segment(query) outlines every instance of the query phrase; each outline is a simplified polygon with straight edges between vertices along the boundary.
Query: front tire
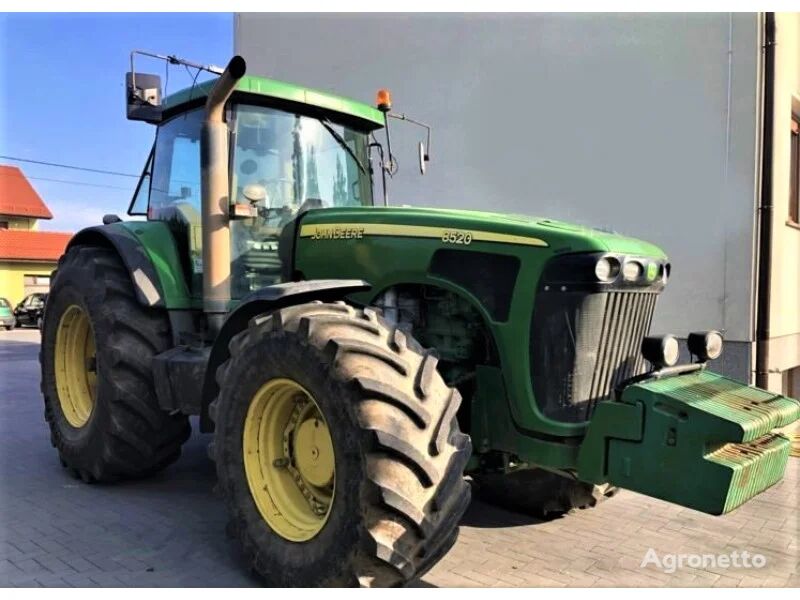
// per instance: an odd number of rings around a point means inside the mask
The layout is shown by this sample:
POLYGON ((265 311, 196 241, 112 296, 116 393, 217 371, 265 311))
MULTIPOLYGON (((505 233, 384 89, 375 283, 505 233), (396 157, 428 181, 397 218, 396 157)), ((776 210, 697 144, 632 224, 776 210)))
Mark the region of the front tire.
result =
POLYGON ((85 481, 112 481, 127 477, 141 477, 159 470, 178 459, 181 446, 190 434, 188 418, 182 415, 170 415, 160 410, 153 385, 151 362, 154 356, 170 347, 169 323, 165 311, 143 307, 137 302, 127 270, 111 249, 76 245, 61 258, 54 276, 43 327, 40 359, 46 419, 50 428, 52 444, 58 451, 62 465, 85 481))
POLYGON ((446 386, 436 370, 436 358, 384 322, 373 309, 358 310, 343 303, 315 303, 289 308, 255 320, 230 342, 231 358, 217 371, 221 393, 208 412, 217 425, 211 455, 215 459, 220 488, 232 516, 230 531, 238 540, 249 566, 271 586, 399 586, 424 574, 450 549, 456 539, 459 519, 469 504, 470 489, 461 475, 472 450, 469 438, 460 432, 455 415, 461 400, 457 391, 446 386), (307 425, 304 414, 313 415, 314 423, 330 437, 320 436, 319 451, 330 441, 331 470, 313 471, 304 466, 302 435, 307 425), (293 505, 289 482, 295 477, 301 494, 293 505), (299 409, 280 408, 279 402, 298 402, 299 409), (254 446, 255 431, 264 436, 264 445, 254 446))

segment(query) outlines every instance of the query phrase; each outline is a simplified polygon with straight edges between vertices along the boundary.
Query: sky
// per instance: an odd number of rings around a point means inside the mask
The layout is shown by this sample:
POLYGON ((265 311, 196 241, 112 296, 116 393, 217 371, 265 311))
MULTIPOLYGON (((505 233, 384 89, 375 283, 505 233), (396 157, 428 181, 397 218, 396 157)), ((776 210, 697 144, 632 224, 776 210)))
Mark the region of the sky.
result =
MULTIPOLYGON (((225 65, 233 53, 233 17, 232 13, 208 14, 0 14, 0 155, 139 175, 153 142, 155 126, 126 119, 124 78, 129 69, 130 51, 136 49, 174 55, 201 64, 225 65)), ((0 163, 19 166, 55 216, 52 220, 38 222, 41 230, 73 232, 87 226, 100 224, 103 214, 114 213, 124 217, 138 179, 131 177, 114 176, 0 159, 0 163), (55 179, 92 185, 58 183, 34 178, 55 179)), ((168 94, 192 84, 183 67, 170 66, 168 94)), ((137 58, 136 71, 160 74, 164 86, 165 62, 137 58)))

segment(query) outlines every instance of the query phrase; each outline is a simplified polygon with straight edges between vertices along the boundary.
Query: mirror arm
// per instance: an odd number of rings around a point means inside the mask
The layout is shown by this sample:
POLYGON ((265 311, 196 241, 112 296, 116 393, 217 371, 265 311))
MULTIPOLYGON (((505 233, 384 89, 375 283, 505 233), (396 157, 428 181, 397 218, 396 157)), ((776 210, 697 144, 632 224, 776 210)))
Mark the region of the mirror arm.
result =
POLYGON ((133 89, 136 90, 135 55, 139 55, 167 61, 169 64, 178 65, 184 65, 188 67, 206 71, 220 76, 225 70, 215 65, 201 65, 178 57, 173 55, 163 55, 143 50, 134 49, 130 54, 131 80, 133 89))
POLYGON ((423 128, 426 129, 427 134, 426 137, 426 144, 425 161, 429 163, 431 138, 431 126, 407 116, 405 113, 386 113, 386 116, 399 120, 405 121, 423 128))

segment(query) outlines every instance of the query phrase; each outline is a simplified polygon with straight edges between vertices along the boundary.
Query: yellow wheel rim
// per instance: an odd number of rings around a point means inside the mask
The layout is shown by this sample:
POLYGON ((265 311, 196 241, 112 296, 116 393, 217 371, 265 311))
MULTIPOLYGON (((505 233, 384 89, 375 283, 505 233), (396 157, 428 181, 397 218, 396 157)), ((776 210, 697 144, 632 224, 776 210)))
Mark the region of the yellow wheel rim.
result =
POLYGON ((333 446, 328 426, 319 407, 311 394, 297 382, 286 378, 278 378, 266 382, 252 398, 244 424, 243 441, 244 466, 251 494, 260 513, 271 529, 287 540, 301 542, 311 539, 322 530, 329 516, 335 489, 335 463, 333 446))
POLYGON ((62 315, 59 321, 56 334, 55 355, 55 370, 56 386, 62 411, 69 424, 76 428, 80 428, 87 423, 94 406, 96 395, 96 354, 94 336, 90 321, 85 311, 77 305, 70 305, 62 315))

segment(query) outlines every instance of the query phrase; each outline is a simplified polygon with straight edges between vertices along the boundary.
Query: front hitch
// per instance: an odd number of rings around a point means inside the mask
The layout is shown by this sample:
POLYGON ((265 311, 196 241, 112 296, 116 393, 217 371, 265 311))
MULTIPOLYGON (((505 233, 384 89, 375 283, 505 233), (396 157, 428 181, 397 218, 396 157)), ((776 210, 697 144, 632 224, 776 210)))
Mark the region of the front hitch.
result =
POLYGON ((704 363, 665 368, 630 380, 619 389, 615 399, 598 404, 579 453, 578 474, 580 479, 598 484, 608 482, 618 486, 711 514, 722 514, 732 510, 782 479, 791 448, 791 440, 773 430, 789 425, 800 418, 800 401, 740 383, 707 370, 704 363))

